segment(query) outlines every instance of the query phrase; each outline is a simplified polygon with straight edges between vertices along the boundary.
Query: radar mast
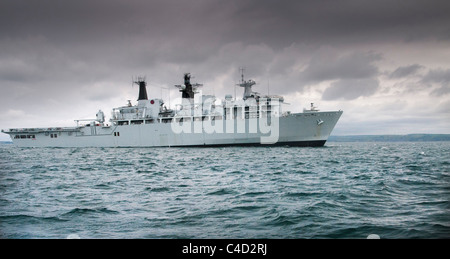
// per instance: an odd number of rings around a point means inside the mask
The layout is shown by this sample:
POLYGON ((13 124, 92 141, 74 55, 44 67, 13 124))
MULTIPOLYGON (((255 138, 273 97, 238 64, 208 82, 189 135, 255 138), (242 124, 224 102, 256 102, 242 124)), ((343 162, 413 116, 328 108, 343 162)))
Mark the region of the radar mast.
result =
POLYGON ((185 99, 194 99, 195 93, 198 93, 197 88, 203 85, 201 84, 196 83, 192 84, 190 81, 191 77, 191 74, 189 73, 185 73, 184 76, 184 84, 180 85, 175 85, 182 93, 182 98, 185 99))
POLYGON ((246 81, 244 79, 244 68, 240 68, 241 76, 241 81, 238 85, 241 87, 244 87, 244 94, 243 99, 245 100, 248 98, 259 98, 258 93, 252 91, 252 86, 256 84, 256 83, 254 80, 250 79, 246 81))

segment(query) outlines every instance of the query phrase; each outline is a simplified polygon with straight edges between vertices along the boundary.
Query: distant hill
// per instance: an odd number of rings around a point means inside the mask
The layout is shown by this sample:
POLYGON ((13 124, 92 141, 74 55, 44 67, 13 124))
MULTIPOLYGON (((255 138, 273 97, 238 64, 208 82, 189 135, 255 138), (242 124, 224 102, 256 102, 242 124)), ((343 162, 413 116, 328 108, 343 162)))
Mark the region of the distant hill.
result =
POLYGON ((328 141, 333 142, 414 142, 437 141, 450 141, 450 134, 410 134, 406 135, 359 135, 337 136, 330 136, 328 141))

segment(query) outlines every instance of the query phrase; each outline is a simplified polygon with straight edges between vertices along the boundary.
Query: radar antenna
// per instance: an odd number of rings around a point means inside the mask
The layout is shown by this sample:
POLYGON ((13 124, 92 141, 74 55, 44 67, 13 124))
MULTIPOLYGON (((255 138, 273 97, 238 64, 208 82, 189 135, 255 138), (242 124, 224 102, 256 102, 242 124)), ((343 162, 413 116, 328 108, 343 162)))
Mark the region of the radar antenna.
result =
POLYGON ((244 79, 244 70, 246 70, 242 67, 240 68, 241 76, 241 80, 240 84, 237 84, 241 87, 244 87, 244 94, 243 99, 245 100, 248 98, 258 98, 259 96, 257 92, 253 92, 251 87, 257 83, 255 81, 250 79, 246 81, 244 79))
POLYGON ((184 76, 184 84, 180 85, 175 85, 182 93, 182 98, 190 99, 194 99, 195 93, 198 93, 198 90, 197 92, 198 87, 203 86, 203 84, 200 84, 196 83, 192 84, 190 81, 191 77, 191 74, 189 73, 185 73, 184 76))

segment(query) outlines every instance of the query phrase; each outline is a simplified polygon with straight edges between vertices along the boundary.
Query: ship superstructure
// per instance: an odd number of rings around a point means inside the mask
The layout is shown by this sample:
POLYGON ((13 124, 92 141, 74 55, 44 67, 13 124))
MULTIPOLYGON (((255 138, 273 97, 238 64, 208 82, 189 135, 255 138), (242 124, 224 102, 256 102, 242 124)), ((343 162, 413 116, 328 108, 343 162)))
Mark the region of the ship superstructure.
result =
POLYGON ((237 99, 230 95, 226 95, 224 100, 219 100, 213 95, 203 95, 199 89, 203 84, 191 83, 191 73, 185 73, 183 84, 174 85, 182 94, 182 102, 172 109, 166 107, 163 100, 158 98, 148 99, 145 77, 138 77, 133 83, 139 85, 139 92, 137 102, 134 106, 129 100, 127 105, 113 109, 109 123, 105 123, 105 114, 100 110, 96 113, 96 117, 92 119, 75 120, 77 126, 71 127, 25 128, 18 128, 1 131, 10 135, 14 144, 20 147, 161 147, 184 146, 217 146, 240 145, 279 145, 302 146, 323 146, 343 112, 333 111, 321 112, 311 104, 311 109, 306 109, 301 113, 283 112, 284 97, 275 95, 268 95, 262 96, 251 88, 257 83, 252 80, 244 80, 243 72, 239 86, 244 88, 243 99, 237 99))

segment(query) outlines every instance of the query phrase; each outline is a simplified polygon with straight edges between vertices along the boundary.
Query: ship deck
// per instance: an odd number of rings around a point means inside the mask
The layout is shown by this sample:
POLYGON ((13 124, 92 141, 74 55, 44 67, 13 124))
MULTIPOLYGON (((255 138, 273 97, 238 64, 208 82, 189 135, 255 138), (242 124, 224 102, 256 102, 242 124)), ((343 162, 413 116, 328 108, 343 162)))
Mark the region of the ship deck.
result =
POLYGON ((13 128, 6 130, 2 130, 3 133, 10 134, 32 133, 54 132, 79 132, 81 127, 51 127, 49 128, 13 128))

